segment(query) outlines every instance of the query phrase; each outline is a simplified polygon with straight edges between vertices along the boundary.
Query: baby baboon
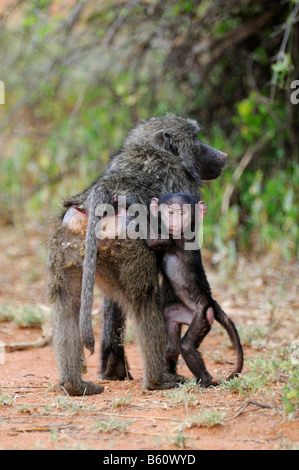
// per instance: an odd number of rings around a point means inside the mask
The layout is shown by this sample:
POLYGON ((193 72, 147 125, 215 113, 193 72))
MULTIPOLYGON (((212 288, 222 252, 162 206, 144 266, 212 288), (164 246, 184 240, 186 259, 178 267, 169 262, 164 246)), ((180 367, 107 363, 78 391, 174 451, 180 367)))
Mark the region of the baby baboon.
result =
MULTIPOLYGON (((237 353, 237 364, 235 369, 228 378, 231 379, 241 372, 243 364, 243 351, 235 325, 212 297, 211 290, 202 263, 200 250, 197 242, 196 229, 198 225, 195 219, 202 220, 205 214, 205 209, 190 196, 186 194, 167 194, 159 199, 154 197, 151 202, 151 212, 158 223, 148 236, 146 241, 148 246, 162 253, 159 258, 159 267, 164 275, 163 290, 164 295, 169 283, 176 297, 170 302, 169 297, 162 296, 162 308, 166 324, 168 337, 167 356, 169 360, 176 358, 181 353, 187 365, 203 388, 212 383, 212 378, 205 366, 204 362, 198 349, 204 338, 208 333, 215 318, 226 330, 237 353), (185 234, 189 231, 188 238, 192 237, 194 245, 191 249, 186 250, 186 239, 185 234), (183 324, 190 326, 181 340, 181 328, 183 324), (162 238, 163 234, 168 238, 162 238)), ((172 371, 174 374, 176 361, 172 361, 172 371)))
POLYGON ((94 341, 91 324, 94 279, 104 294, 104 332, 110 335, 105 341, 102 360, 102 377, 124 378, 126 374, 123 340, 124 321, 127 313, 132 313, 144 362, 144 387, 150 389, 170 388, 176 385, 176 377, 168 373, 166 359, 166 331, 161 309, 156 253, 141 239, 103 239, 98 247, 96 232, 97 225, 105 211, 105 204, 113 204, 113 194, 134 195, 138 201, 147 207, 154 196, 161 197, 163 193, 176 192, 188 193, 199 200, 198 188, 202 179, 212 179, 219 176, 225 163, 226 155, 202 143, 197 137, 199 127, 195 121, 171 115, 141 122, 127 137, 120 152, 112 158, 105 173, 83 192, 65 201, 61 216, 54 221, 48 244, 48 268, 50 279, 50 294, 53 304, 53 340, 60 372, 60 383, 70 395, 102 393, 102 386, 89 382, 83 382, 81 373, 82 365, 83 343, 93 353, 94 341), (69 207, 77 207, 88 214, 88 222, 86 240, 83 234, 72 231, 62 222, 69 207))

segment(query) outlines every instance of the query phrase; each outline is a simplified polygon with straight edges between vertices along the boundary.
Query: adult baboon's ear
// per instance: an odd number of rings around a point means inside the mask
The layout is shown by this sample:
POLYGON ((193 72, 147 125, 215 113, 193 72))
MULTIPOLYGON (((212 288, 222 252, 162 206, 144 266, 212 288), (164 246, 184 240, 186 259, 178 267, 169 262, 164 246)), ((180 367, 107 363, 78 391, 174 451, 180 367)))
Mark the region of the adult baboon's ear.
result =
POLYGON ((178 155, 178 148, 174 145, 172 135, 165 131, 163 132, 164 148, 168 151, 169 151, 175 155, 178 155))
POLYGON ((150 207, 150 211, 154 217, 158 217, 159 203, 159 199, 157 198, 152 198, 151 200, 150 207))
POLYGON ((174 154, 174 155, 178 155, 178 150, 176 146, 174 145, 172 136, 169 132, 165 131, 163 131, 157 135, 157 140, 160 146, 164 148, 165 150, 174 154))
POLYGON ((163 146, 165 149, 165 150, 169 151, 172 144, 172 135, 165 131, 162 133, 163 141, 163 146))

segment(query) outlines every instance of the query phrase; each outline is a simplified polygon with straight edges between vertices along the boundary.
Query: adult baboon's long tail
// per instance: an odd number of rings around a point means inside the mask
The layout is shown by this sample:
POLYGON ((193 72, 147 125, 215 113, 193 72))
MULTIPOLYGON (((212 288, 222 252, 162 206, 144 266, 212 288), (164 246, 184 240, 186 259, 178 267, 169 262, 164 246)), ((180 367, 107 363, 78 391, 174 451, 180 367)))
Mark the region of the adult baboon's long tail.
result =
POLYGON ((98 239, 96 235, 96 228, 104 214, 105 210, 105 205, 112 202, 111 192, 105 188, 101 187, 94 187, 90 193, 88 221, 85 244, 85 250, 83 268, 80 315, 80 330, 81 338, 85 347, 93 354, 95 341, 93 333, 91 317, 93 302, 93 294, 96 271, 97 259, 98 239))
MULTIPOLYGON (((237 362, 235 368, 226 380, 230 380, 232 379, 241 373, 243 366, 243 350, 237 330, 233 322, 225 313, 221 308, 216 300, 213 306, 215 319, 224 327, 227 332, 234 349, 237 355, 237 362)), ((210 385, 218 385, 219 381, 213 383, 210 385)))

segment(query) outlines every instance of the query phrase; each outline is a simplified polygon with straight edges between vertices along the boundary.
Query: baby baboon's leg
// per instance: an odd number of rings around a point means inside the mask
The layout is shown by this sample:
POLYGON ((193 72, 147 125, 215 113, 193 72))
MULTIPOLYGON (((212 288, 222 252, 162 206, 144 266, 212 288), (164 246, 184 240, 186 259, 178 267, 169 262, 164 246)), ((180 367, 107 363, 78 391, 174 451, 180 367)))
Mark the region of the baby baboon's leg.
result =
POLYGON ((129 366, 125 356, 124 349, 125 321, 125 317, 117 303, 115 303, 109 299, 105 298, 103 302, 103 325, 101 346, 100 367, 100 373, 99 378, 109 380, 124 380, 125 378, 132 379, 132 377, 129 371, 129 366))
POLYGON ((185 335, 182 340, 181 347, 181 353, 188 367, 199 382, 202 387, 206 387, 212 382, 212 377, 207 370, 203 359, 198 349, 205 336, 207 335, 211 328, 211 324, 214 319, 212 309, 208 308, 205 312, 200 311, 196 313, 185 335))

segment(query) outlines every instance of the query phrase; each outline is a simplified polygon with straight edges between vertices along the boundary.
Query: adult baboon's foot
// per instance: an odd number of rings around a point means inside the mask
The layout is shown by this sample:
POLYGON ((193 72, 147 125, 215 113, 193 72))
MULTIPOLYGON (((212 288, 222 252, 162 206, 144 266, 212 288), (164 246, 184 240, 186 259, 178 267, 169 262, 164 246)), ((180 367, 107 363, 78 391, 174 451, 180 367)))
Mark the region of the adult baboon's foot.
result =
POLYGON ((116 372, 111 371, 108 373, 100 373, 98 377, 96 378, 103 380, 109 380, 113 381, 129 379, 127 380, 133 380, 133 378, 129 371, 124 375, 125 374, 120 374, 116 372))
POLYGON ((104 380, 126 380, 124 379, 134 380, 129 370, 127 361, 122 358, 124 357, 118 357, 115 353, 110 352, 107 360, 105 364, 105 369, 100 372, 98 378, 104 380))
POLYGON ((81 381, 83 382, 79 385, 74 385, 69 382, 60 384, 60 388, 68 394, 68 395, 73 396, 93 395, 97 394, 101 394, 104 390, 104 389, 101 385, 93 383, 94 382, 89 382, 81 381))
POLYGON ((175 381, 178 383, 183 383, 187 381, 187 378, 185 376, 177 374, 175 374, 174 377, 175 377, 175 381))
POLYGON ((185 377, 175 374, 176 375, 170 374, 168 374, 164 373, 166 374, 162 374, 161 378, 157 380, 151 379, 153 380, 145 379, 144 378, 144 382, 143 386, 145 389, 152 390, 161 390, 174 388, 178 387, 179 383, 180 383, 185 380, 185 377))

